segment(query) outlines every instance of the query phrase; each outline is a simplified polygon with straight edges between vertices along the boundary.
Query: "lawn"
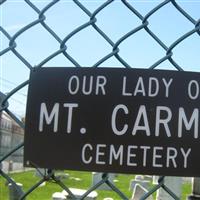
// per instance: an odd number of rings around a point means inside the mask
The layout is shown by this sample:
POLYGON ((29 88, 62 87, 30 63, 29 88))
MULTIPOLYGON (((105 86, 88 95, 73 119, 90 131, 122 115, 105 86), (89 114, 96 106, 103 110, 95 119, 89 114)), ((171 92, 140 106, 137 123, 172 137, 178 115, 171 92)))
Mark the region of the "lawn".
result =
MULTIPOLYGON (((67 187, 86 189, 90 187, 92 182, 92 176, 90 172, 65 171, 68 175, 69 173, 69 177, 63 181, 67 187)), ((45 186, 41 187, 38 188, 31 193, 26 199, 31 200, 49 200, 53 199, 51 197, 54 192, 61 192, 63 189, 59 186, 53 182, 47 182, 45 186)), ((15 181, 23 184, 23 188, 25 192, 26 191, 32 186, 40 180, 41 179, 35 176, 35 171, 30 171, 28 172, 11 174, 11 176, 15 181)), ((120 191, 122 191, 127 197, 131 197, 132 193, 133 192, 129 191, 129 186, 130 180, 134 178, 134 175, 129 175, 119 174, 116 178, 117 182, 115 182, 115 184, 120 191)), ((96 190, 98 193, 98 200, 103 200, 103 198, 107 197, 111 197, 116 200, 120 200, 121 199, 116 193, 112 191, 100 190, 96 190)), ((0 199, 3 200, 9 200, 8 195, 8 189, 6 185, 5 184, 6 181, 0 176, 0 199)), ((187 184, 183 184, 182 192, 183 190, 182 199, 185 200, 187 196, 187 195, 191 193, 191 186, 188 182, 187 184)), ((154 196, 156 195, 155 193, 154 196)))

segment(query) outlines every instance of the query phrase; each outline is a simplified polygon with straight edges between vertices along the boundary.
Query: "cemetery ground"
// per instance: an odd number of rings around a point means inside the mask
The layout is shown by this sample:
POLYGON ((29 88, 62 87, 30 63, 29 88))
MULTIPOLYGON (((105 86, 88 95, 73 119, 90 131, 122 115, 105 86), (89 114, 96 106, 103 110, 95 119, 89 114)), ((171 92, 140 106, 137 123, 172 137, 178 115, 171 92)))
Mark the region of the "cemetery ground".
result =
MULTIPOLYGON (((68 188, 72 188, 87 189, 91 187, 92 183, 92 173, 90 172, 67 171, 66 171, 64 173, 68 174, 67 178, 61 179, 68 188)), ((38 187, 38 188, 29 195, 26 199, 31 200, 38 200, 36 199, 45 200, 51 200, 52 198, 52 194, 56 192, 61 192, 64 190, 54 182, 53 181, 49 181, 43 186, 38 187)), ((35 174, 35 170, 31 170, 31 171, 16 173, 10 174, 10 175, 15 181, 23 184, 23 191, 27 191, 28 190, 36 183, 41 179, 35 174)), ((129 198, 131 198, 132 194, 134 192, 129 190, 130 181, 136 177, 133 175, 121 174, 117 174, 114 183, 117 187, 119 189, 129 198)), ((120 198, 114 191, 110 190, 95 190, 98 194, 97 200, 102 200, 107 197, 111 197, 115 200, 120 200, 120 198)), ((0 199, 3 200, 9 200, 9 193, 7 184, 5 180, 0 175, 0 199)), ((185 200, 190 193, 191 195, 191 183, 185 182, 184 181, 182 188, 182 200, 185 200)), ((155 185, 150 185, 149 189, 150 188, 151 188, 155 185)), ((155 199, 156 193, 153 194, 153 195, 155 199)))

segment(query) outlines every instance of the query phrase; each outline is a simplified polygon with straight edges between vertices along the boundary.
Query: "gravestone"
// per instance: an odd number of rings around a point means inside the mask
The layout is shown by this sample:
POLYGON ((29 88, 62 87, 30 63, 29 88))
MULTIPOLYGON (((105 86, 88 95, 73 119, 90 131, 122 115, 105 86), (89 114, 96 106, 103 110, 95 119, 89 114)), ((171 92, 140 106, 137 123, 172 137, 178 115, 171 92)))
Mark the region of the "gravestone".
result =
MULTIPOLYGON (((103 173, 96 172, 92 172, 92 186, 96 185, 98 183, 102 180, 102 177, 103 173)), ((105 183, 102 184, 102 185, 98 187, 98 190, 113 190, 105 183)), ((115 174, 110 173, 108 174, 109 176, 108 180, 113 184, 114 184, 115 174)))
MULTIPOLYGON (((136 184, 133 192, 131 200, 138 200, 144 195, 149 192, 148 191, 148 190, 139 184, 136 184)), ((153 196, 151 194, 150 196, 145 199, 147 200, 153 200, 153 196)))
POLYGON ((58 180, 63 180, 69 178, 69 174, 64 172, 65 171, 60 170, 56 170, 55 173, 56 178, 60 179, 58 180))
POLYGON ((149 188, 149 185, 151 181, 150 182, 149 177, 146 181, 146 176, 141 175, 137 175, 136 175, 134 180, 133 178, 130 182, 129 189, 131 191, 133 191, 136 185, 137 184, 138 184, 147 189, 149 188))
MULTIPOLYGON (((69 188, 69 189, 74 195, 77 199, 80 199, 84 193, 88 191, 87 190, 75 188, 69 188)), ((88 196, 83 199, 85 200, 95 200, 97 198, 98 194, 96 191, 93 191, 87 195, 88 196)), ((68 191, 63 190, 62 193, 66 198, 67 200, 71 200, 72 199, 68 193, 66 192, 68 191)))
POLYGON ((136 175, 135 178, 135 180, 143 180, 144 178, 144 176, 142 175, 136 175))
POLYGON ((46 186, 46 181, 42 182, 39 186, 39 187, 43 187, 46 186))
MULTIPOLYGON (((164 180, 164 184, 180 199, 181 197, 181 193, 182 179, 181 177, 177 177, 165 176, 164 180)), ((156 199, 159 200, 174 200, 174 198, 169 195, 164 189, 160 188, 157 192, 157 194, 156 199)))
POLYGON ((153 176, 153 182, 151 182, 155 185, 157 185, 158 184, 159 176, 153 176))
POLYGON ((150 181, 146 180, 137 180, 133 179, 130 181, 129 190, 132 191, 133 191, 136 185, 137 184, 138 184, 147 189, 149 188, 150 181))
POLYGON ((192 184, 192 178, 190 177, 182 177, 182 179, 183 183, 192 184))
POLYGON ((153 176, 149 175, 144 175, 144 179, 147 180, 149 180, 151 183, 153 180, 153 176))
MULTIPOLYGON (((7 179, 5 182, 5 186, 9 186, 7 185, 11 184, 7 179)), ((16 182, 15 179, 11 178, 12 181, 16 182)))
POLYGON ((136 175, 135 178, 137 180, 145 180, 152 181, 153 180, 153 176, 147 175, 136 175))
POLYGON ((55 192, 52 196, 52 200, 66 200, 66 199, 65 195, 61 192, 55 192))

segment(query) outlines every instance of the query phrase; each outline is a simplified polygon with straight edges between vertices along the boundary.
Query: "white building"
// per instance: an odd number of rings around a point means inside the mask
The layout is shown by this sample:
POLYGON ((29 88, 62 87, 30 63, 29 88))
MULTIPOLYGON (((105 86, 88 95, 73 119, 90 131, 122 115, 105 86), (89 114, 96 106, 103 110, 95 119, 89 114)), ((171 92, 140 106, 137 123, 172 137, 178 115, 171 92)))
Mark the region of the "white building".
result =
MULTIPOLYGON (((23 142, 24 136, 24 131, 8 114, 4 112, 1 112, 0 115, 0 158, 1 158, 5 155, 12 149, 23 142)), ((23 156, 23 148, 22 148, 15 152, 5 160, 2 162, 2 166, 3 170, 8 171, 17 170, 20 168, 22 168, 23 156)))

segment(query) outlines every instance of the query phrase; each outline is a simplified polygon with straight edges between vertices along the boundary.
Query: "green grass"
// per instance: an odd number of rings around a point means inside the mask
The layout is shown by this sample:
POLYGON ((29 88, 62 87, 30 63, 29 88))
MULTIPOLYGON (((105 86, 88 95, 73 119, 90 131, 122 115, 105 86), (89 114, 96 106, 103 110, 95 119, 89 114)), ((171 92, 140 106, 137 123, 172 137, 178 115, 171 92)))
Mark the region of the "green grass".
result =
MULTIPOLYGON (((69 178, 67 178, 64 182, 67 187, 70 187, 83 189, 87 189, 91 186, 92 180, 92 176, 90 172, 65 171, 69 174, 69 178), (80 178, 80 180, 76 180, 75 178, 80 178)), ((29 200, 51 200, 52 194, 55 192, 61 192, 63 189, 59 186, 56 184, 52 182, 48 182, 47 181, 46 186, 37 188, 37 189, 32 192, 26 199, 29 200)), ((24 191, 28 191, 32 186, 40 180, 39 178, 35 176, 35 171, 30 171, 28 172, 11 174, 10 176, 17 182, 23 183, 23 187, 24 191)), ((115 183, 115 184, 126 196, 130 198, 132 194, 132 192, 127 188, 129 188, 129 184, 131 179, 134 179, 134 175, 125 175, 120 174, 115 178, 119 181, 115 183)), ((121 199, 115 192, 111 191, 100 190, 96 190, 98 193, 98 200, 103 200, 103 198, 107 197, 111 197, 116 200, 120 200, 121 199)), ((5 187, 5 181, 0 175, 0 199, 3 200, 9 200, 8 195, 8 189, 6 185, 5 187)), ((182 198, 183 199, 185 200, 187 196, 191 193, 191 186, 188 182, 188 184, 184 184, 182 190, 183 191, 182 198)))

